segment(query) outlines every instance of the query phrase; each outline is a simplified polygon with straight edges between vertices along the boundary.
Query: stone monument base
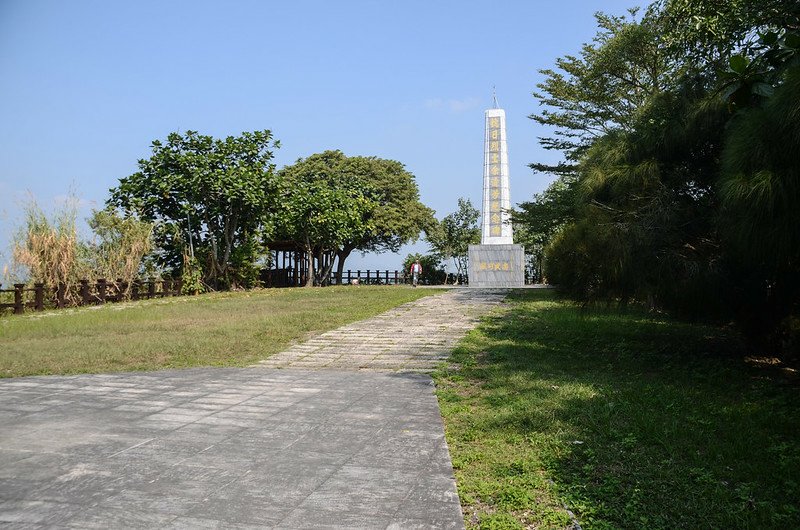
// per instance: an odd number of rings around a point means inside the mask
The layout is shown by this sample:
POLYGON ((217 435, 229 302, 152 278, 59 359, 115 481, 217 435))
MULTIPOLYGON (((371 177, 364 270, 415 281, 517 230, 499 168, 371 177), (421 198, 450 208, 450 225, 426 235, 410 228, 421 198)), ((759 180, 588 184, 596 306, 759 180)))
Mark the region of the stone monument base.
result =
POLYGON ((468 250, 469 264, 469 287, 500 288, 524 287, 524 246, 516 244, 490 244, 488 245, 470 245, 468 250))

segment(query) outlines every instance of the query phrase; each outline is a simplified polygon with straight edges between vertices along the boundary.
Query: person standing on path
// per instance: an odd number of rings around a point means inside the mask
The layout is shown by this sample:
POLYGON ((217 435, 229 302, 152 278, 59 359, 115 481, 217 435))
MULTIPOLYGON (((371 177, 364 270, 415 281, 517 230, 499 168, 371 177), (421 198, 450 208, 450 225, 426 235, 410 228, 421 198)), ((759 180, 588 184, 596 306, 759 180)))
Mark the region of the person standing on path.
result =
POLYGON ((422 267, 420 261, 416 260, 411 266, 410 271, 412 278, 412 286, 417 287, 420 274, 422 273, 422 267))

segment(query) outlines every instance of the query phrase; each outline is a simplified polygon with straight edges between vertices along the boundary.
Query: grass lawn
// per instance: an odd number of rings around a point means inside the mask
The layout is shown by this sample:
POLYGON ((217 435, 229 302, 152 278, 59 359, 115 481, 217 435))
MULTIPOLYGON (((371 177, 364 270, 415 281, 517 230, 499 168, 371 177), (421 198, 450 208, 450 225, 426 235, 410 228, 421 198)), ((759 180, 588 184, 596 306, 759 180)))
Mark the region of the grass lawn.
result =
POLYGON ((403 287, 371 286, 275 289, 171 298, 4 317, 0 318, 0 377, 31 375, 87 373, 206 366, 246 366, 284 349, 293 341, 380 313, 399 305, 440 291, 403 287))
POLYGON ((435 377, 467 526, 485 528, 570 528, 570 509, 583 529, 632 528, 800 528, 800 386, 792 370, 763 359, 748 359, 735 334, 715 328, 677 323, 640 312, 594 309, 583 311, 549 291, 518 291, 511 298, 511 307, 503 316, 494 316, 468 335, 453 355, 465 367, 459 372, 440 371, 435 377))

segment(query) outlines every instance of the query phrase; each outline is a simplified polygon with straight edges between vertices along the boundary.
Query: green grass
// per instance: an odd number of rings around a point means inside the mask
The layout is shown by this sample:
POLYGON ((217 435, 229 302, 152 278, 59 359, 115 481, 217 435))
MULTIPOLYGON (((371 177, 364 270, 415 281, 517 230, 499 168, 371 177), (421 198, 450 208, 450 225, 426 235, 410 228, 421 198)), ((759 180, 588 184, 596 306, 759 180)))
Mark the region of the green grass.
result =
POLYGON ((584 312, 549 291, 520 291, 511 296, 511 307, 505 314, 495 315, 466 337, 452 358, 463 365, 462 371, 440 371, 435 377, 467 527, 494 528, 569 528, 571 510, 584 529, 637 528, 800 528, 800 387, 788 367, 749 360, 733 331, 674 322, 635 311, 592 309, 584 312))
POLYGON ((362 286, 358 288, 344 287, 276 289, 231 293, 220 293, 74 309, 0 318, 0 377, 31 375, 87 373, 207 366, 246 366, 282 350, 293 341, 380 313, 395 306, 438 292, 434 290, 399 287, 362 286))

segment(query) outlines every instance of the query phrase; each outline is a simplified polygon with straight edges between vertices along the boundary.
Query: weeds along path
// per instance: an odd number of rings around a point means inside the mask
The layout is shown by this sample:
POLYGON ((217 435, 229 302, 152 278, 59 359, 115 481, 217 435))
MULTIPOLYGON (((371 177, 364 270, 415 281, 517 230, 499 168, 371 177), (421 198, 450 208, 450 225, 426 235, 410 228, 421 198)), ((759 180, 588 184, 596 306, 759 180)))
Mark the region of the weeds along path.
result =
POLYGON ((480 318, 502 304, 509 290, 501 289, 474 289, 464 288, 451 290, 444 294, 426 297, 397 307, 379 315, 329 331, 259 362, 256 366, 271 368, 332 369, 341 370, 432 372, 438 364, 446 360, 458 341, 479 322, 480 318))

